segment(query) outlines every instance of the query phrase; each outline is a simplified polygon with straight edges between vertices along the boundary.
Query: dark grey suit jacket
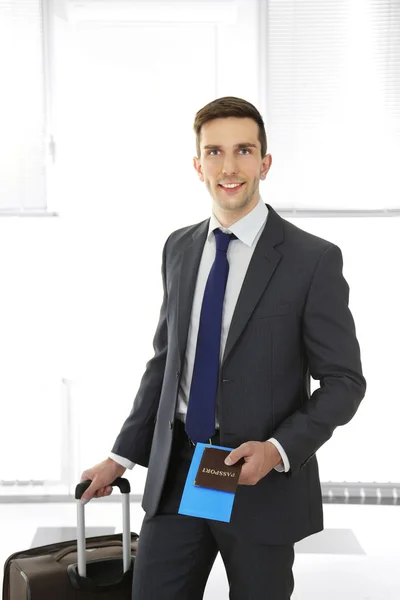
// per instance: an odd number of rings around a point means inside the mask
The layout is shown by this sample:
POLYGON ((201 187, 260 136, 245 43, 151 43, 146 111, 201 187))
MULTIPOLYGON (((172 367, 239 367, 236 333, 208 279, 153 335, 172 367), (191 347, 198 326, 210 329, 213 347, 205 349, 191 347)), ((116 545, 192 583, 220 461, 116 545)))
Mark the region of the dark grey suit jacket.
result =
MULTIPOLYGON (((366 391, 354 321, 348 306, 349 287, 342 274, 342 253, 338 246, 302 230, 284 219, 268 203, 269 215, 250 262, 234 312, 221 365, 217 395, 220 426, 221 445, 234 448, 247 441, 264 441, 273 436, 281 443, 288 456, 291 467, 288 473, 272 471, 254 486, 238 486, 230 523, 239 533, 269 544, 292 543, 323 529, 322 501, 316 452, 331 436, 337 426, 346 424, 354 416, 366 391), (320 387, 310 396, 310 375, 320 382, 320 387)), ((142 506, 149 517, 156 514, 168 466, 180 376, 184 358, 196 278, 209 224, 208 220, 177 230, 168 237, 163 249, 162 272, 164 295, 154 341, 154 356, 147 364, 131 413, 123 425, 112 451, 148 468, 142 506)))

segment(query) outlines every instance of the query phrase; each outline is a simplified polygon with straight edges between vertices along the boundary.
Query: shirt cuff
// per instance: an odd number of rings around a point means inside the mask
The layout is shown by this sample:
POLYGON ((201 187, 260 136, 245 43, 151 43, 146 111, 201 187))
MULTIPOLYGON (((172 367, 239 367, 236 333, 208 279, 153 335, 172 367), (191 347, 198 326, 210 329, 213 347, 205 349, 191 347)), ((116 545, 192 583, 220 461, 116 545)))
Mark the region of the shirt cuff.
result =
POLYGON ((283 461, 283 468, 279 463, 278 465, 274 467, 276 471, 281 472, 288 472, 290 469, 290 465, 288 457, 281 444, 274 438, 271 438, 266 441, 273 443, 279 452, 283 461))
POLYGON ((126 458, 110 452, 109 457, 116 462, 128 469, 133 469, 136 463, 133 462, 126 458))

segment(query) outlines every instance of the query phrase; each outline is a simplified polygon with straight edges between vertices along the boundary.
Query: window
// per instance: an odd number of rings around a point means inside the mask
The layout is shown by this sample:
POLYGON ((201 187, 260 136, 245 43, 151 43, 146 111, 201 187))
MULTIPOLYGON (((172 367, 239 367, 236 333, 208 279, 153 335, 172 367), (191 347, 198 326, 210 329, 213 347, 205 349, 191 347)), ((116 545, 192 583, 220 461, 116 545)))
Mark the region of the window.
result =
POLYGON ((277 206, 300 209, 387 209, 400 208, 400 180, 397 174, 400 149, 400 4, 395 0, 268 0, 265 18, 266 113, 270 147, 275 161, 269 184, 269 197, 277 206))
POLYGON ((45 67, 43 50, 46 37, 44 13, 45 8, 41 0, 0 0, 0 74, 2 89, 0 104, 0 215, 15 214, 40 214, 46 211, 46 132, 48 104, 46 104, 45 67))

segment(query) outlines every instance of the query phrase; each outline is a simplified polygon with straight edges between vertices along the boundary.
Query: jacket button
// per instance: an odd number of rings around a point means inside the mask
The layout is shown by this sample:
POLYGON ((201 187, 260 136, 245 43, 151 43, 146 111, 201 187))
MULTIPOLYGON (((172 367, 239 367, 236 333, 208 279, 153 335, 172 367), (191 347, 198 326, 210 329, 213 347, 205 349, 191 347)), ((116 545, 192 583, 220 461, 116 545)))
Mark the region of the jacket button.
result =
POLYGON ((169 423, 169 427, 172 431, 173 427, 173 421, 170 420, 169 423))
POLYGON ((176 378, 179 379, 180 375, 180 371, 178 371, 180 370, 176 371, 176 378))

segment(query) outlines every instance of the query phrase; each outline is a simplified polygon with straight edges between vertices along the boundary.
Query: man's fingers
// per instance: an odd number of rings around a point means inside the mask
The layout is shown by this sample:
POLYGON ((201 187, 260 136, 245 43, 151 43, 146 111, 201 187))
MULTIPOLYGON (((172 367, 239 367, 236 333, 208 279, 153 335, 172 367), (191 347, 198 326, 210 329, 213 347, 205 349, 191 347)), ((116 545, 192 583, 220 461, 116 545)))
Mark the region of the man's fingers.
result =
POLYGON ((91 485, 82 496, 81 499, 82 504, 85 504, 93 498, 101 498, 112 494, 112 486, 108 486, 97 489, 93 494, 93 489, 92 485, 91 485))
POLYGON ((259 478, 257 475, 257 471, 254 464, 253 465, 251 461, 244 464, 241 470, 240 476, 237 484, 246 485, 254 485, 259 482, 259 478))
POLYGON ((111 495, 112 491, 112 486, 107 486, 102 488, 101 488, 96 492, 95 497, 100 498, 106 496, 111 495))
POLYGON ((98 483, 93 479, 90 485, 86 491, 84 493, 81 498, 82 505, 83 504, 85 504, 91 500, 92 498, 101 497, 100 492, 105 489, 103 488, 98 488, 98 483))
POLYGON ((227 466, 235 464, 239 459, 249 455, 252 453, 252 449, 248 441, 232 451, 226 458, 224 462, 227 466))
POLYGON ((96 493, 94 490, 94 488, 93 484, 91 484, 82 496, 80 501, 82 504, 86 504, 88 502, 94 497, 95 497, 96 493))

